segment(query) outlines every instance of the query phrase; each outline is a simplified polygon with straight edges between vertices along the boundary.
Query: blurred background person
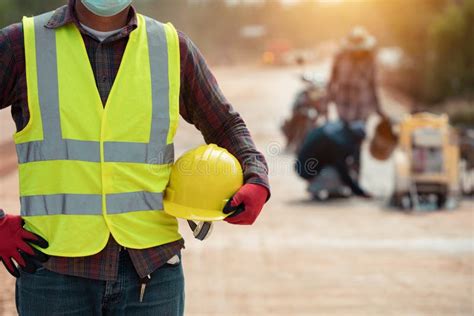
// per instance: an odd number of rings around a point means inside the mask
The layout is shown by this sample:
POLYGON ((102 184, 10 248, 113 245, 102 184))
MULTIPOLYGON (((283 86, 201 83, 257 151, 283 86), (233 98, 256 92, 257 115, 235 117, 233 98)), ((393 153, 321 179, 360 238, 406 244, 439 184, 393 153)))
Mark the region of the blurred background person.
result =
POLYGON ((370 114, 377 113, 383 117, 377 95, 375 53, 376 49, 376 39, 368 33, 366 29, 358 25, 352 30, 342 42, 341 49, 335 56, 328 88, 325 112, 327 112, 327 106, 333 102, 336 106, 339 117, 342 121, 349 122, 359 120, 366 121, 370 114))
POLYGON ((297 155, 296 170, 300 177, 310 182, 310 191, 319 191, 311 188, 315 182, 318 182, 319 174, 326 168, 331 168, 336 171, 340 181, 328 181, 324 179, 319 180, 321 184, 316 186, 326 190, 329 194, 334 190, 338 190, 343 186, 348 186, 355 195, 365 197, 370 197, 370 194, 363 190, 359 184, 356 176, 351 171, 352 168, 357 174, 361 143, 365 137, 365 130, 364 123, 360 121, 349 124, 339 122, 329 122, 322 126, 314 129, 308 133, 297 155))

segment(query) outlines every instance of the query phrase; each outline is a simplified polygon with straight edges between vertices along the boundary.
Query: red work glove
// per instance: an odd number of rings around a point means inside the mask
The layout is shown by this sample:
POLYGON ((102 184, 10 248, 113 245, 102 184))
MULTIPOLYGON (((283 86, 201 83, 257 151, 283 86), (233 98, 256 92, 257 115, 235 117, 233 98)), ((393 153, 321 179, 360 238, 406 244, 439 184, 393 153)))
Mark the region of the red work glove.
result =
POLYGON ((23 221, 20 216, 10 215, 6 215, 0 208, 0 261, 2 261, 9 273, 18 278, 20 275, 18 270, 12 261, 14 259, 16 263, 26 271, 32 273, 36 271, 35 261, 45 262, 49 257, 38 250, 30 246, 29 243, 35 244, 42 248, 47 248, 48 244, 44 239, 24 229, 23 228, 23 221))
POLYGON ((259 215, 268 197, 268 190, 263 186, 255 184, 246 184, 241 187, 239 191, 233 196, 224 209, 224 214, 234 213, 226 218, 225 221, 232 224, 245 225, 249 225, 253 224, 259 215))

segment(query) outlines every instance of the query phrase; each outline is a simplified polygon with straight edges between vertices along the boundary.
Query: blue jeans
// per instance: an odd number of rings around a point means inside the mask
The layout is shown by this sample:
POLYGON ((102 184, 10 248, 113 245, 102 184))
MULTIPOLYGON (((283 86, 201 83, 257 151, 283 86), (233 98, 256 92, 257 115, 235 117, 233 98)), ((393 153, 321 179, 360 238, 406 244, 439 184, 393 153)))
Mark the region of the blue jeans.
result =
POLYGON ((16 283, 16 304, 19 315, 24 316, 35 316, 72 315, 76 316, 111 315, 138 315, 143 316, 148 315, 171 316, 184 314, 184 276, 181 262, 175 266, 167 264, 151 274, 151 278, 146 287, 143 302, 139 303, 140 291, 139 279, 127 251, 121 251, 118 275, 117 280, 112 282, 89 279, 59 274, 48 270, 42 267, 33 275, 23 271, 16 283))

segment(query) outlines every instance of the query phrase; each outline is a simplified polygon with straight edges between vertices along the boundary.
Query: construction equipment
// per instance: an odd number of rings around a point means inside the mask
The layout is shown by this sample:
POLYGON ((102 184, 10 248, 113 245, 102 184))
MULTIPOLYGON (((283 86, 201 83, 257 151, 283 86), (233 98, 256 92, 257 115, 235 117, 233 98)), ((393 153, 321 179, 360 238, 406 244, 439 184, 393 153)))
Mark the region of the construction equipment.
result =
POLYGON ((436 115, 428 113, 419 113, 405 117, 399 127, 399 133, 398 150, 395 156, 395 167, 396 171, 395 184, 395 189, 392 199, 393 205, 408 209, 420 210, 427 209, 438 209, 454 205, 459 192, 459 149, 457 136, 450 124, 447 115, 436 115))

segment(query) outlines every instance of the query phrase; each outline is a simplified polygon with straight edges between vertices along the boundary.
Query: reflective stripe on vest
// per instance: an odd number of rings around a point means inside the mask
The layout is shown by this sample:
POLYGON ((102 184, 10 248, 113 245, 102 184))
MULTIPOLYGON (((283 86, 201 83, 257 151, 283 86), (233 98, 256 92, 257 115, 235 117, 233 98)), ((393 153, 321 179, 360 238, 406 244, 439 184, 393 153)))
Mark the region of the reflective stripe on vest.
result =
MULTIPOLYGON (((61 215, 102 215, 102 195, 84 194, 55 194, 53 195, 38 195, 21 197, 22 215, 27 216, 61 215)), ((130 193, 112 194, 107 195, 107 214, 117 214, 131 212, 138 210, 142 211, 155 210, 159 210, 163 208, 163 193, 139 192, 128 192, 130 193)))
POLYGON ((81 34, 72 23, 53 30, 45 26, 52 16, 51 12, 32 18, 24 18, 23 22, 30 120, 25 129, 14 135, 19 162, 21 214, 25 220, 27 229, 44 237, 50 244, 46 254, 64 256, 87 256, 101 251, 110 232, 121 245, 140 250, 180 239, 176 219, 163 212, 163 193, 168 181, 174 157, 173 139, 176 131, 179 112, 179 43, 177 31, 171 26, 137 14, 137 28, 131 32, 119 69, 105 106, 103 108, 81 34))

